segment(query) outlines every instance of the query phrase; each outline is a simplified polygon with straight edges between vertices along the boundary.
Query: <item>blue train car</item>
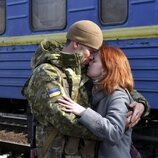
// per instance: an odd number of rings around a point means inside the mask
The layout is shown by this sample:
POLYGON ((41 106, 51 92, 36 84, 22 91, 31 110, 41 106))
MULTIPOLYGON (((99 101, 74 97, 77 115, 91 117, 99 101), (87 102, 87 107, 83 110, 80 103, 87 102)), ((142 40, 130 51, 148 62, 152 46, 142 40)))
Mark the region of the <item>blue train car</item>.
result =
MULTIPOLYGON (((154 124, 147 133, 148 137, 141 137, 141 139, 158 143, 157 134, 152 133, 158 133, 158 129, 155 125, 158 121, 157 115, 158 107, 158 0, 82 0, 78 1, 70 0, 1 0, 0 3, 0 99, 4 100, 9 104, 10 104, 9 100, 26 100, 21 94, 21 90, 26 80, 31 73, 30 59, 42 39, 47 38, 63 42, 65 41, 65 35, 71 24, 79 20, 86 19, 92 20, 99 25, 103 32, 104 38, 104 42, 110 44, 115 45, 123 49, 127 56, 130 62, 135 81, 135 87, 140 93, 144 95, 151 105, 151 114, 145 122, 147 123, 151 121, 154 124)), ((153 148, 155 154, 157 149, 153 148)))

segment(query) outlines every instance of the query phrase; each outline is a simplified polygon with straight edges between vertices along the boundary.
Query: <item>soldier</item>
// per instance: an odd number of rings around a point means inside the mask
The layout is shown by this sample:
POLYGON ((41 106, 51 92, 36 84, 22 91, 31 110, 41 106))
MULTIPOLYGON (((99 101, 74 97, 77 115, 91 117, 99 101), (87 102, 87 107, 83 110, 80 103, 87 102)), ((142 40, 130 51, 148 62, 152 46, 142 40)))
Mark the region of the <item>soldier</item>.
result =
MULTIPOLYGON (((63 96, 69 96, 75 101, 82 105, 89 106, 89 102, 91 86, 88 81, 89 80, 86 74, 86 69, 85 65, 93 58, 93 52, 99 49, 102 44, 103 40, 103 36, 101 31, 99 27, 94 23, 90 21, 86 20, 82 20, 73 24, 70 28, 67 34, 67 41, 64 47, 60 43, 46 40, 42 41, 39 47, 35 53, 32 58, 32 68, 33 72, 30 78, 26 83, 23 90, 23 94, 27 99, 33 115, 37 121, 36 130, 36 144, 39 158, 63 158, 61 157, 69 158, 94 157, 94 153, 91 153, 91 155, 87 155, 86 150, 88 149, 92 151, 94 146, 90 145, 88 141, 84 141, 78 138, 94 139, 98 139, 85 128, 78 123, 75 115, 63 112, 58 104, 57 100, 63 96), (84 145, 84 148, 81 146, 84 145)), ((144 110, 146 114, 148 110, 148 104, 144 97, 139 94, 140 93, 134 92, 135 100, 141 102, 134 105, 134 110, 133 114, 137 116, 132 118, 134 118, 132 123, 136 124, 135 118, 138 121, 144 110)))

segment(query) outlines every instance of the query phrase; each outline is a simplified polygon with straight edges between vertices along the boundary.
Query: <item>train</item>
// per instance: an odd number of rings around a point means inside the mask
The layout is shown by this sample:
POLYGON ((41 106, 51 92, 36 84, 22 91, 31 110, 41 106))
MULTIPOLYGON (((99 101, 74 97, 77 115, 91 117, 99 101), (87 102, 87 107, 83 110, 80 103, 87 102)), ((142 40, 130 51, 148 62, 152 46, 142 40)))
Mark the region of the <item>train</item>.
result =
POLYGON ((27 100, 22 96, 21 91, 26 81, 31 74, 31 68, 30 61, 32 56, 39 44, 44 39, 49 39, 64 42, 66 39, 66 33, 71 25, 78 20, 90 20, 96 23, 102 30, 105 43, 120 47, 124 51, 128 58, 130 63, 135 82, 135 89, 143 95, 148 101, 150 105, 150 113, 147 117, 143 118, 135 129, 133 140, 142 153, 145 158, 158 157, 158 147, 154 144, 158 144, 158 118, 157 114, 158 110, 158 0, 82 0, 78 1, 70 0, 0 0, 0 113, 6 112, 6 108, 15 113, 23 110, 27 113, 27 100))

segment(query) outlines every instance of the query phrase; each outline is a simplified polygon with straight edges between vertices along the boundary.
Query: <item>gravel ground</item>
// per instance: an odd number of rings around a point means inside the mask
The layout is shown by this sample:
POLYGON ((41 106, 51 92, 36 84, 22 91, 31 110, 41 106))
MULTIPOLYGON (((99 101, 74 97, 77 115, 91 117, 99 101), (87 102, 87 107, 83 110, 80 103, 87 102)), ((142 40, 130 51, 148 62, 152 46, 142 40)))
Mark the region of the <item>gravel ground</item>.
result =
POLYGON ((28 134, 22 133, 16 133, 12 131, 1 130, 0 133, 0 140, 5 141, 9 141, 21 144, 28 144, 27 135, 28 134))

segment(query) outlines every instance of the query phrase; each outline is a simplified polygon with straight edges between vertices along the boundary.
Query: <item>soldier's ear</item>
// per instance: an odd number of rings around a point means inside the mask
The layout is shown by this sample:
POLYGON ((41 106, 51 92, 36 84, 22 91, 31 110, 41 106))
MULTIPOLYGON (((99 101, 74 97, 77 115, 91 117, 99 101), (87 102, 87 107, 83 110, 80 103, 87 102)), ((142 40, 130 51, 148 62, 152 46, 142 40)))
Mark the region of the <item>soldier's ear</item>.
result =
POLYGON ((73 41, 73 48, 76 49, 78 48, 79 44, 78 42, 73 41))

